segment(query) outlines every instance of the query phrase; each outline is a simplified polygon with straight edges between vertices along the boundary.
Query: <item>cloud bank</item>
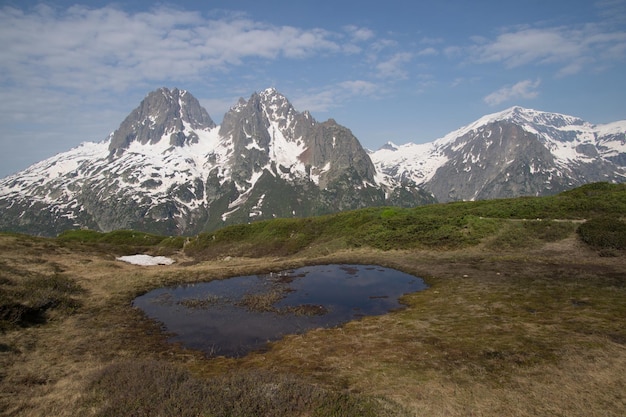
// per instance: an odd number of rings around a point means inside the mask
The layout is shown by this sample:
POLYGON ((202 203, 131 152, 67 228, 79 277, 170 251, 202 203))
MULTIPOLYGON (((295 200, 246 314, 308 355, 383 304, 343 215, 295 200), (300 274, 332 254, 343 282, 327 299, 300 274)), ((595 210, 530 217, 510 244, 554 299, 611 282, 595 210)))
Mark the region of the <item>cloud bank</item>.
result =
POLYGON ((94 10, 79 5, 62 12, 40 4, 32 13, 6 7, 0 10, 0 66, 3 82, 33 86, 52 86, 90 91, 107 89, 122 90, 127 89, 139 80, 195 79, 209 73, 221 72, 230 66, 241 65, 247 58, 274 59, 278 57, 300 59, 322 52, 335 53, 342 49, 335 39, 336 35, 321 29, 303 29, 287 26, 275 26, 236 16, 213 19, 204 18, 200 13, 164 8, 157 8, 149 12, 131 14, 110 6, 94 10))

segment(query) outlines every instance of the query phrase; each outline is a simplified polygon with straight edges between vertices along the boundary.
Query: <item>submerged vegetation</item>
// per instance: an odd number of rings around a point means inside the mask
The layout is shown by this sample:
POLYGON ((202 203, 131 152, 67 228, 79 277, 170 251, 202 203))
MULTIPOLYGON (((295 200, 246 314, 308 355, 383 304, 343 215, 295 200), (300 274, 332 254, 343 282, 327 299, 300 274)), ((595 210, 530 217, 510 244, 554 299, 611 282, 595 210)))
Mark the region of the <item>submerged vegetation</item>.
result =
MULTIPOLYGON (((101 233, 85 230, 67 231, 54 240, 15 234, 0 234, 0 415, 72 415, 315 416, 622 416, 626 414, 626 331, 623 324, 626 317, 626 185, 592 184, 551 197, 450 203, 408 209, 392 207, 365 209, 306 219, 280 219, 230 227, 193 237, 166 237, 131 231, 101 233), (379 264, 419 276, 428 283, 430 289, 402 297, 407 308, 381 316, 364 318, 333 329, 318 329, 272 343, 269 349, 239 358, 211 358, 167 342, 159 324, 146 319, 130 303, 138 295, 162 286, 276 271, 323 263, 379 264), (178 261, 170 266, 142 267, 116 261, 117 256, 137 253, 166 254, 178 261)), ((252 309, 270 309, 280 294, 267 293, 246 299, 252 309)), ((199 307, 217 300, 194 300, 199 307)))

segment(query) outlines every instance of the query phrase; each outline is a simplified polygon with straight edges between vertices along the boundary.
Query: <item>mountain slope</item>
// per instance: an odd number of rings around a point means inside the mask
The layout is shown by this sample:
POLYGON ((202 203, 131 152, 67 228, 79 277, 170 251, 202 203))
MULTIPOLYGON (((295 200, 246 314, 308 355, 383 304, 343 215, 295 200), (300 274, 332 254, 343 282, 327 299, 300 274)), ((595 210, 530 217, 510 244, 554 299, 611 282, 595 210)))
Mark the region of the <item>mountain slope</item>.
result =
POLYGON ((471 200, 522 196, 527 195, 549 195, 587 183, 600 181, 621 182, 626 181, 626 121, 603 125, 593 125, 575 117, 514 107, 504 111, 486 116, 433 142, 419 145, 411 144, 397 146, 390 143, 370 155, 377 168, 383 175, 397 180, 408 179, 434 194, 439 201, 471 200))
POLYGON ((107 139, 100 143, 87 143, 34 165, 23 171, 0 181, 0 229, 47 235, 54 235, 66 229, 85 227, 97 230, 133 229, 165 234, 194 234, 229 224, 276 217, 307 216, 375 205, 412 205, 435 201, 432 196, 414 187, 406 186, 400 192, 376 181, 375 168, 364 149, 350 131, 331 120, 317 123, 308 112, 298 113, 283 95, 272 89, 253 94, 249 100, 241 99, 225 116, 221 127, 216 125, 194 97, 184 90, 162 88, 149 94, 107 139))

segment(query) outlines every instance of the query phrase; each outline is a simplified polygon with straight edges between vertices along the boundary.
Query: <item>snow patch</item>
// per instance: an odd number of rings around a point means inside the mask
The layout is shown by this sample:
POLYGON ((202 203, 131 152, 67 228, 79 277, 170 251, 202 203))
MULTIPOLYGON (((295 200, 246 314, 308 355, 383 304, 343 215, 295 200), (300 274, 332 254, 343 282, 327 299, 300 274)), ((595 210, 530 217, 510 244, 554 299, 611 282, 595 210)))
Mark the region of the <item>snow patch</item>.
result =
POLYGON ((161 256, 153 256, 142 254, 138 254, 136 255, 124 256, 116 258, 117 260, 125 262, 136 265, 147 266, 166 265, 170 265, 176 262, 172 259, 167 257, 161 256))
POLYGON ((380 175, 376 175, 376 180, 380 183, 392 187, 395 185, 389 180, 392 178, 405 178, 413 180, 418 185, 422 184, 430 180, 434 175, 438 168, 445 164, 448 160, 436 142, 418 144, 410 143, 403 145, 386 146, 370 154, 370 157, 380 175))

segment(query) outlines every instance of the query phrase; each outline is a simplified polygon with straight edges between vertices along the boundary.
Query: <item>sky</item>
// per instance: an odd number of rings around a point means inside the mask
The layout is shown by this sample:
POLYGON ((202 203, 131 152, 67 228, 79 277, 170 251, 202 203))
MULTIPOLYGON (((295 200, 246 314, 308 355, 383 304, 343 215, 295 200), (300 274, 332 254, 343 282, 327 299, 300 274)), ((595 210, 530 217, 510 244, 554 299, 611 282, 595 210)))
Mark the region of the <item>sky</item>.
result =
POLYGON ((272 86, 287 97, 299 112, 308 110, 319 122, 332 118, 352 131, 364 147, 375 150, 389 141, 397 144, 430 142, 485 115, 516 106, 577 116, 596 125, 626 119, 626 0, 494 0, 441 0, 426 2, 411 0, 360 1, 328 0, 307 1, 251 0, 154 2, 0 0, 0 178, 80 144, 105 140, 149 92, 161 87, 185 89, 195 96, 219 125, 225 112, 239 100, 272 86))

